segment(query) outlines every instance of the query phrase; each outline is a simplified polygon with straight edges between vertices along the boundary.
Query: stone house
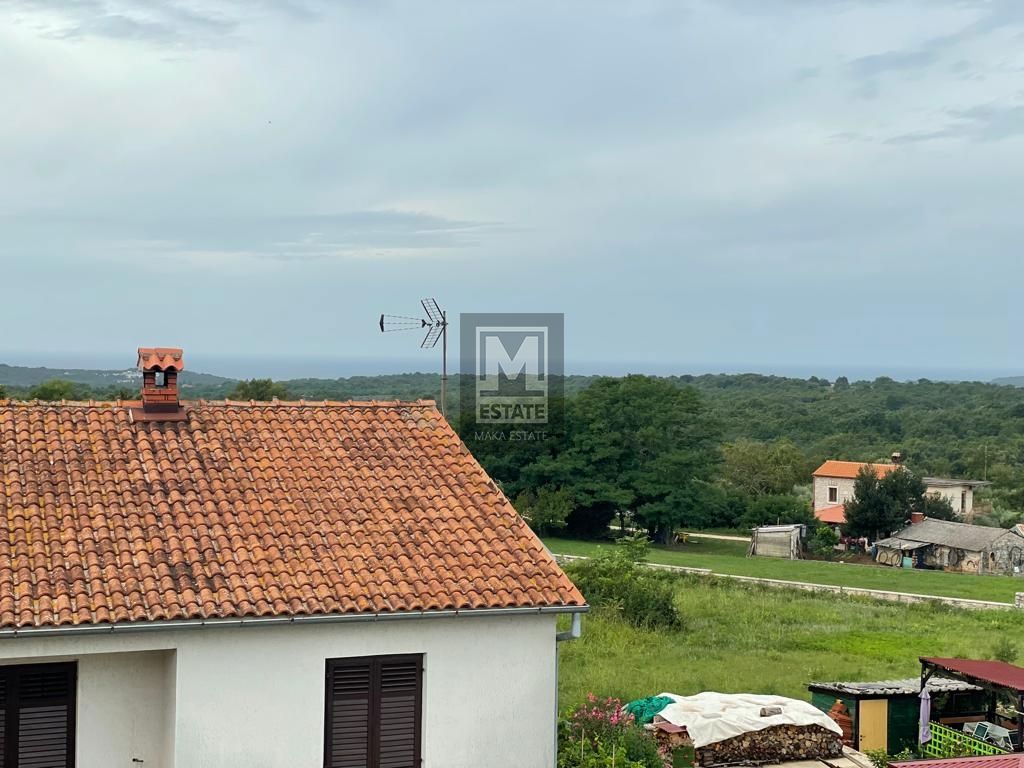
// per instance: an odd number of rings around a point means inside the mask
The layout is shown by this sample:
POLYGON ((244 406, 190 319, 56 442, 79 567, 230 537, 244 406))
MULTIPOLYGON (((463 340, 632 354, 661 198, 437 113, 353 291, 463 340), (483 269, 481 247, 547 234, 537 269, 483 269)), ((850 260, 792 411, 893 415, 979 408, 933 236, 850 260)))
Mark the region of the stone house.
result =
POLYGON ((980 574, 1015 574, 1024 569, 1024 537, 1014 529, 1009 530, 926 518, 919 514, 915 514, 910 525, 888 538, 876 542, 875 562, 896 567, 911 567, 980 574))
MULTIPOLYGON (((839 526, 845 523, 844 504, 854 498, 855 479, 863 468, 870 467, 880 479, 901 466, 899 453, 893 456, 893 463, 872 463, 832 460, 825 461, 813 474, 813 510, 816 518, 823 523, 839 526)), ((930 477, 924 477, 926 493, 946 499, 959 517, 969 520, 973 514, 974 496, 975 489, 991 484, 985 481, 930 477)))

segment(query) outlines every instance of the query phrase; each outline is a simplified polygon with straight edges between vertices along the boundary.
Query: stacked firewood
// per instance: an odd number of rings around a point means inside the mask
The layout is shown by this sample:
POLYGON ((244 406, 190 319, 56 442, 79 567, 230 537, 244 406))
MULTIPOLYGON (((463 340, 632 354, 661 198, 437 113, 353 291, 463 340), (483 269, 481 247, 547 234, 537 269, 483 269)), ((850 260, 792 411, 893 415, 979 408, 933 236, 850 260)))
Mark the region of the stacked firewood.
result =
POLYGON ((772 763, 793 760, 826 759, 842 756, 842 736, 819 725, 806 726, 781 725, 762 730, 750 732, 696 749, 695 765, 703 767, 726 764, 761 763, 772 763))

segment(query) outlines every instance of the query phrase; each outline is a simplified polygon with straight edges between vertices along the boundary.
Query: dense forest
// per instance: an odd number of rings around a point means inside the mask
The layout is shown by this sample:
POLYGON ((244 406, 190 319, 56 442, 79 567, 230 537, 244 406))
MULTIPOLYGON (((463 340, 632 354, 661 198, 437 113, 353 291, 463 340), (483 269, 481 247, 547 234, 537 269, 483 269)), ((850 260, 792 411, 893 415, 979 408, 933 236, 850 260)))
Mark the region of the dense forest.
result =
MULTIPOLYGON (((1006 525, 1024 519, 1024 388, 984 383, 898 382, 884 378, 868 381, 801 379, 747 374, 668 377, 567 377, 564 400, 552 404, 553 411, 564 413, 563 428, 541 441, 508 442, 474 434, 454 415, 451 420, 472 450, 536 527, 546 530, 567 526, 576 535, 597 535, 613 520, 638 523, 661 537, 676 526, 741 527, 768 521, 809 519, 809 473, 825 458, 879 461, 902 449, 914 473, 986 479, 994 483, 979 500, 986 523, 1006 525)), ((257 380, 242 382, 198 376, 182 381, 186 397, 254 399, 436 399, 440 379, 429 373, 335 379, 257 380)), ((31 387, 6 385, 7 397, 47 399, 99 399, 137 396, 131 383, 98 386, 67 380, 46 380, 31 387)), ((457 414, 458 375, 450 377, 449 414, 457 414)))

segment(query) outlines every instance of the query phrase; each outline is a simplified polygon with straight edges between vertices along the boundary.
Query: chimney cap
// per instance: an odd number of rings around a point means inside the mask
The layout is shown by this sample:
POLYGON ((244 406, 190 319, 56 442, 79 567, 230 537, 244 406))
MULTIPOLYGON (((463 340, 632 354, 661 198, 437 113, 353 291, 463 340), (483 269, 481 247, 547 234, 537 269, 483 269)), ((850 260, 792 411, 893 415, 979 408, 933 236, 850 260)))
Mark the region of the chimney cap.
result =
POLYGON ((910 520, 911 524, 918 524, 924 522, 926 517, 924 513, 920 511, 912 511, 911 513, 910 520))
POLYGON ((144 370, 165 371, 169 370, 180 371, 184 370, 183 352, 181 348, 152 347, 154 348, 140 347, 138 351, 138 359, 137 364, 140 369, 144 370))

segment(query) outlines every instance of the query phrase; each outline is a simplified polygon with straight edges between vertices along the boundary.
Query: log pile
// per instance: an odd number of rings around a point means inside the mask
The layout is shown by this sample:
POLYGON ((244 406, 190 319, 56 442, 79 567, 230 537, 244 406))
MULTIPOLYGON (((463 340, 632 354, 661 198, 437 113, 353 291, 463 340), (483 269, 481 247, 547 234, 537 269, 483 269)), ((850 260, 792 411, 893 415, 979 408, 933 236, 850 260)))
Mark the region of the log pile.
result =
POLYGON ((835 758, 841 756, 843 747, 841 736, 821 726, 805 726, 781 725, 758 731, 751 732, 699 748, 695 750, 695 765, 703 767, 725 764, 760 763, 770 763, 799 760, 835 758))

